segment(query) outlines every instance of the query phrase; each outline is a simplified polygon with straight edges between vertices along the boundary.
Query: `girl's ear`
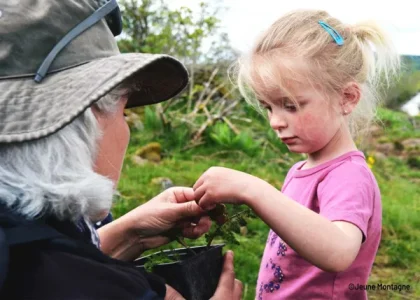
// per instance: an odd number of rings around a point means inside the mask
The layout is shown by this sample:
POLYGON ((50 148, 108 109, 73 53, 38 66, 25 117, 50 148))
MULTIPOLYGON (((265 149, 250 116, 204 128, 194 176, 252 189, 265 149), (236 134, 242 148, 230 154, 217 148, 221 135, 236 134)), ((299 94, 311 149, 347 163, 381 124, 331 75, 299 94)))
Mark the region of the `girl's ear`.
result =
POLYGON ((345 86, 342 91, 342 100, 341 104, 342 114, 346 115, 351 113, 354 109, 360 100, 361 96, 361 91, 360 86, 358 83, 354 82, 350 82, 345 85, 345 86))

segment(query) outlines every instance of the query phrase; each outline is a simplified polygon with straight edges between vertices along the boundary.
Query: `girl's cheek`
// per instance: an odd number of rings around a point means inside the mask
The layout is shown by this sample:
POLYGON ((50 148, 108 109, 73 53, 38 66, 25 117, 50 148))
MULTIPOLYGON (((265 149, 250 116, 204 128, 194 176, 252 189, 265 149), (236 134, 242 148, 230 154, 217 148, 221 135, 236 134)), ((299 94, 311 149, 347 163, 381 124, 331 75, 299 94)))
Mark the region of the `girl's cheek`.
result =
POLYGON ((320 120, 317 118, 310 114, 305 114, 300 117, 296 125, 295 130, 299 132, 301 136, 307 137, 305 138, 311 137, 311 139, 315 139, 319 138, 319 133, 320 127, 324 127, 324 123, 320 124, 320 120))
POLYGON ((312 114, 307 113, 302 115, 301 114, 300 118, 302 122, 303 123, 307 124, 309 123, 313 123, 315 119, 312 114))

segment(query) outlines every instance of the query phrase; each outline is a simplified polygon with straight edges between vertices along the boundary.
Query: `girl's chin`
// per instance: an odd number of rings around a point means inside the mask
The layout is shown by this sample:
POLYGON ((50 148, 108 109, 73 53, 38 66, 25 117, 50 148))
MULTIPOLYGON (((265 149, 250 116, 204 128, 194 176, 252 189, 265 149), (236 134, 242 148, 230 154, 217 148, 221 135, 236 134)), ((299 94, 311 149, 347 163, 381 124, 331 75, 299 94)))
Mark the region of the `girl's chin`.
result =
POLYGON ((290 152, 301 154, 308 154, 307 149, 304 148, 300 145, 286 145, 290 152))

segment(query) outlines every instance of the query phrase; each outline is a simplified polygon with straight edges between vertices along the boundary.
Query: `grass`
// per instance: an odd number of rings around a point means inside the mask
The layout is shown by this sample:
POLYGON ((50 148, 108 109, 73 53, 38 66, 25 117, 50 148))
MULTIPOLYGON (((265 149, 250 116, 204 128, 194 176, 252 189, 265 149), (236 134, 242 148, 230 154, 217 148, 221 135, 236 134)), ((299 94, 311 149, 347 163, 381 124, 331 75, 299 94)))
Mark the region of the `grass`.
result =
MULTIPOLYGON (((188 129, 182 126, 169 132, 163 132, 149 112, 147 121, 152 128, 145 127, 146 131, 133 131, 130 145, 119 186, 122 199, 113 206, 113 213, 117 217, 155 196, 161 191, 161 186, 153 180, 160 177, 169 177, 175 185, 192 186, 202 173, 212 166, 223 166, 247 172, 265 180, 274 186, 281 188, 286 172, 293 163, 303 158, 299 155, 288 154, 284 147, 260 120, 256 124, 259 130, 244 129, 242 138, 238 138, 226 129, 220 126, 210 129, 206 134, 204 144, 187 150, 183 150, 189 138, 188 129), (149 162, 142 165, 136 165, 130 159, 135 150, 150 142, 160 142, 163 148, 162 161, 157 164, 149 162)), ((389 157, 382 160, 377 158, 372 168, 381 189, 383 205, 383 234, 381 244, 369 282, 373 284, 409 284, 411 288, 410 292, 382 291, 369 291, 369 299, 420 299, 420 259, 418 255, 420 251, 420 185, 413 179, 420 178, 420 170, 408 166, 406 161, 399 158, 389 157)), ((244 284, 244 299, 254 299, 257 275, 269 228, 260 219, 252 219, 248 225, 246 234, 237 236, 240 245, 227 245, 225 249, 233 249, 235 253, 235 269, 237 276, 244 284)), ((387 126, 386 137, 393 141, 408 137, 416 137, 420 136, 403 115, 382 109, 381 113, 387 126)), ((192 245, 203 244, 204 239, 187 242, 192 245)), ((167 247, 180 247, 176 243, 167 247)))
POLYGON ((386 109, 379 109, 378 114, 381 121, 379 124, 383 126, 385 135, 382 137, 384 141, 393 142, 400 141, 404 139, 411 138, 420 138, 420 130, 418 129, 420 126, 420 116, 414 117, 408 117, 405 113, 399 112, 394 111, 386 109), (414 127, 414 123, 418 126, 417 131, 414 127))
POLYGON ((383 163, 387 167, 379 166, 374 171, 380 187, 382 195, 383 209, 383 235, 378 255, 369 281, 374 284, 380 283, 387 284, 409 284, 412 290, 411 293, 397 293, 390 291, 371 292, 371 299, 420 299, 420 260, 417 255, 420 249, 420 219, 418 218, 420 207, 420 185, 410 182, 408 174, 410 170, 416 178, 420 175, 419 171, 415 172, 411 170, 401 161, 397 159, 390 159, 383 163))

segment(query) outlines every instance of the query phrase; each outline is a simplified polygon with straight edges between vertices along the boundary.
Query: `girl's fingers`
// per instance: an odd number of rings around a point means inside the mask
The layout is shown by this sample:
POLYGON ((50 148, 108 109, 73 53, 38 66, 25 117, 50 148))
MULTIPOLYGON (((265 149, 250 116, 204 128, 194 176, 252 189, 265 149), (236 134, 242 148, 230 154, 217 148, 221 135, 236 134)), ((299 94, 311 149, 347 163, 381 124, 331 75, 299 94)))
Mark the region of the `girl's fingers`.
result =
POLYGON ((196 182, 193 187, 193 189, 194 191, 200 187, 204 182, 203 176, 201 176, 196 182))
POLYGON ((202 198, 204 195, 206 191, 206 190, 205 186, 202 185, 194 191, 194 197, 195 201, 199 204, 201 202, 202 198))

